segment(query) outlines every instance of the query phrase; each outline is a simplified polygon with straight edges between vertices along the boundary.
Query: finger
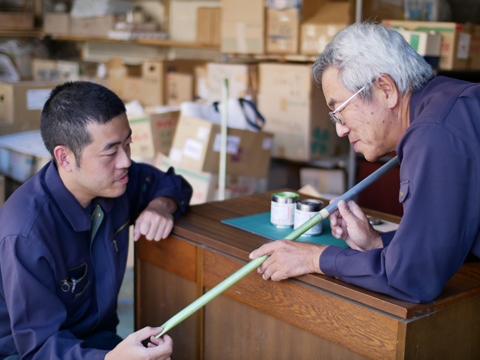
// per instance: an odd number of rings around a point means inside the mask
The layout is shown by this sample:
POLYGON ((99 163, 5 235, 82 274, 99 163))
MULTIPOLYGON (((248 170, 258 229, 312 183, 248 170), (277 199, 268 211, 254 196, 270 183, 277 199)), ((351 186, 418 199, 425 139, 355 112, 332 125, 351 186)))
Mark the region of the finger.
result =
POLYGON ((265 255, 271 255, 274 251, 280 244, 278 240, 273 242, 269 243, 263 245, 259 248, 250 253, 249 258, 252 259, 265 255))
POLYGON ((337 197, 335 197, 329 201, 329 205, 330 204, 336 201, 339 197, 338 195, 337 197))
POLYGON ((360 219, 365 218, 366 220, 366 215, 357 203, 353 201, 349 201, 348 204, 348 206, 350 210, 356 217, 360 219))
POLYGON ((152 336, 156 336, 154 335, 160 334, 163 329, 160 327, 153 327, 147 326, 131 334, 131 336, 133 336, 135 340, 140 342, 150 338, 152 336))
POLYGON ((134 226, 134 241, 140 240, 138 239, 142 236, 141 235, 139 228, 140 227, 134 226))
POLYGON ((343 219, 348 223, 357 220, 357 218, 351 211, 347 204, 344 200, 341 200, 338 204, 338 209, 343 219))
POLYGON ((174 225, 173 220, 168 219, 166 222, 166 224, 163 229, 162 237, 160 238, 165 239, 170 235, 171 231, 172 233, 173 225, 174 225))

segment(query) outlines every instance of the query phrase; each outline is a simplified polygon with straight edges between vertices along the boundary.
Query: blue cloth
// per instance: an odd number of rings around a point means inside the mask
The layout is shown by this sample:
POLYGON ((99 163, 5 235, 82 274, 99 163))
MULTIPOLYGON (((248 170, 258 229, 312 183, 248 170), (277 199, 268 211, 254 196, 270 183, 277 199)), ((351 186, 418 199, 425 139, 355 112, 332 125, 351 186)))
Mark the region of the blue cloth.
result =
POLYGON ((410 126, 401 139, 396 150, 400 161, 400 178, 399 201, 403 204, 404 214, 397 232, 382 235, 384 248, 364 252, 330 246, 320 256, 321 269, 325 274, 359 286, 404 300, 417 303, 429 302, 437 298, 448 280, 458 271, 469 253, 480 256, 480 85, 438 76, 413 94, 410 103, 410 126))
POLYGON ((129 181, 125 193, 117 198, 95 198, 92 202, 94 225, 91 218, 63 184, 54 164, 50 162, 33 177, 13 193, 0 210, 0 358, 16 353, 27 359, 103 359, 108 350, 88 349, 84 339, 92 334, 106 331, 115 333, 118 322, 117 311, 117 298, 124 275, 128 250, 128 225, 134 224, 136 218, 152 199, 162 196, 169 196, 179 204, 179 210, 173 215, 178 215, 186 210, 192 193, 191 186, 171 168, 165 173, 149 165, 132 163, 129 172, 129 181), (92 227, 97 227, 96 234, 92 240, 92 227))

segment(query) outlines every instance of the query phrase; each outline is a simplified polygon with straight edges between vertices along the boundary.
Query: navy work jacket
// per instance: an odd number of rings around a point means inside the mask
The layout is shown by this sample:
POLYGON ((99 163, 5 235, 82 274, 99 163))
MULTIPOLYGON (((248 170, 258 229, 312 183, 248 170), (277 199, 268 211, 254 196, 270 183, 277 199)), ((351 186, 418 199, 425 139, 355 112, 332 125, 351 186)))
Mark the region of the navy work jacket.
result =
POLYGON ((180 176, 175 175, 172 167, 165 173, 149 165, 132 163, 129 172, 129 180, 125 193, 117 198, 95 198, 92 202, 93 215, 89 215, 62 183, 54 163, 50 162, 32 178, 15 191, 0 210, 0 359, 17 352, 25 359, 103 359, 107 351, 86 348, 82 338, 100 331, 116 331, 118 320, 116 311, 118 294, 125 272, 128 249, 129 227, 152 199, 168 195, 178 203, 179 209, 174 215, 184 213, 192 195, 191 186, 180 176))

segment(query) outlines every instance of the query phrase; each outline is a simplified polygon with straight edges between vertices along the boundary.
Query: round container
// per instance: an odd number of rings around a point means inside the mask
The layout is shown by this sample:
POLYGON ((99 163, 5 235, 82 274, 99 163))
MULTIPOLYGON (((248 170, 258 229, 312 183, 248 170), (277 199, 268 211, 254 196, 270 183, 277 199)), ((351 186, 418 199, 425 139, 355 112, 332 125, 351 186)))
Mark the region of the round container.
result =
POLYGON ((271 223, 275 226, 279 228, 288 228, 294 226, 294 220, 295 202, 299 199, 299 195, 295 193, 291 192, 280 192, 272 194, 271 207, 271 223))
MULTIPOLYGON (((312 199, 305 199, 297 202, 294 217, 294 229, 296 229, 317 214, 322 208, 324 203, 320 200, 312 199)), ((310 237, 319 235, 322 231, 322 220, 320 222, 304 233, 302 236, 310 237)))

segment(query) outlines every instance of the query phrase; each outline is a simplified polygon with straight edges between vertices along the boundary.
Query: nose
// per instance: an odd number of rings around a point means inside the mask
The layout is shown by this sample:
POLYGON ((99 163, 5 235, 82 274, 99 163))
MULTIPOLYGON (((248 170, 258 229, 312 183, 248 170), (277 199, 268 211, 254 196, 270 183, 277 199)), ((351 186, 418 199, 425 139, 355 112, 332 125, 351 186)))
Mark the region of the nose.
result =
POLYGON ((120 151, 119 149, 119 154, 117 164, 117 168, 122 169, 129 168, 131 164, 130 153, 130 149, 129 147, 125 148, 127 149, 123 148, 120 151))
POLYGON ((336 123, 336 131, 338 136, 340 137, 344 137, 348 135, 350 131, 350 128, 344 124, 340 125, 341 124, 336 123))

